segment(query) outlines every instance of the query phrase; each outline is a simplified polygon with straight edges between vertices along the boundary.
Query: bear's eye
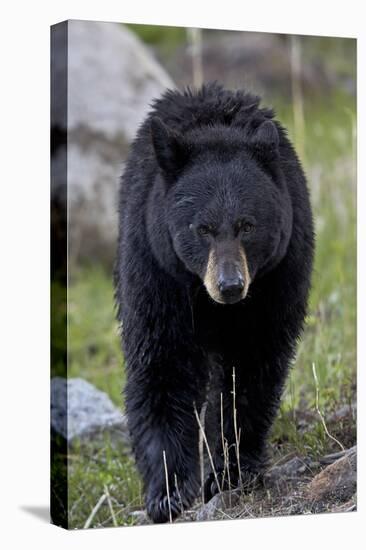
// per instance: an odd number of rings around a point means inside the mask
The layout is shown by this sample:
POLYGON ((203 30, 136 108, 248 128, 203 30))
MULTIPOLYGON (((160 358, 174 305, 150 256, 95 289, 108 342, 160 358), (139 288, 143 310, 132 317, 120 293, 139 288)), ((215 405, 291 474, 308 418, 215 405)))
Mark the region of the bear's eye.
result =
POLYGON ((210 225, 201 225, 197 227, 197 233, 201 236, 206 236, 212 234, 214 234, 214 228, 210 225))
POLYGON ((236 225, 236 233, 242 232, 246 234, 248 234, 254 231, 255 227, 254 224, 248 221, 244 220, 240 220, 236 225))
POLYGON ((253 224, 250 222, 245 222, 242 226, 242 228, 243 232, 248 233, 252 232, 254 229, 254 224, 253 224))

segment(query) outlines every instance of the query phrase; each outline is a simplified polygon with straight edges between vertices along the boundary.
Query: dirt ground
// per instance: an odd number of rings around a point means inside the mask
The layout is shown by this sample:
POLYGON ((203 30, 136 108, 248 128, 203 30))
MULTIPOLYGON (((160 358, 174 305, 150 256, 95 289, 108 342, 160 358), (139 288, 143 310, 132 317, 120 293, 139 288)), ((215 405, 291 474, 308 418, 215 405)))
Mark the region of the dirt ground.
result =
MULTIPOLYGON (((329 453, 321 457, 301 456, 293 452, 280 455, 286 450, 286 441, 282 446, 274 448, 271 461, 262 478, 257 480, 249 486, 218 494, 205 504, 198 500, 193 508, 184 512, 176 522, 268 517, 335 512, 351 512, 357 509, 356 485, 357 479, 357 455, 355 423, 355 405, 344 405, 329 417, 326 425, 329 435, 329 453)), ((316 414, 312 418, 304 413, 297 418, 299 430, 308 429, 312 421, 317 422, 316 414)), ((134 510, 131 514, 135 524, 151 523, 143 510, 134 510)))

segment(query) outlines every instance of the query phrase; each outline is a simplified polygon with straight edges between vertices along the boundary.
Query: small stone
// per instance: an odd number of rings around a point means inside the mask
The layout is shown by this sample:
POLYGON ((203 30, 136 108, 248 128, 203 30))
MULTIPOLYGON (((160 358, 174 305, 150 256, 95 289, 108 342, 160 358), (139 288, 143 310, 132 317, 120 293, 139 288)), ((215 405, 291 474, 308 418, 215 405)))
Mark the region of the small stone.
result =
POLYGON ((356 511, 357 509, 357 502, 356 493, 353 497, 346 502, 341 504, 342 505, 337 505, 332 508, 332 512, 347 512, 356 511))
POLYGON ((211 520, 215 519, 219 517, 222 518, 222 514, 219 513, 222 511, 228 510, 234 507, 239 503, 240 499, 240 495, 238 491, 225 491, 220 494, 216 494, 211 500, 200 508, 197 513, 196 517, 196 521, 204 521, 211 520))
POLYGON ((273 467, 263 475, 263 483, 266 489, 274 489, 277 491, 285 491, 289 489, 300 481, 307 478, 309 475, 312 476, 312 462, 310 458, 306 457, 301 458, 296 456, 289 460, 283 464, 273 467))
POLYGON ((338 423, 343 421, 347 419, 348 418, 354 418, 356 415, 356 405, 355 403, 351 404, 352 405, 346 404, 344 405, 335 411, 327 418, 327 422, 330 423, 338 423))
POLYGON ((145 511, 141 510, 137 510, 132 512, 128 515, 134 520, 134 525, 143 525, 150 524, 151 522, 147 515, 145 511))
POLYGON ((296 478, 300 475, 305 473, 308 469, 309 464, 309 460, 306 458, 294 457, 280 466, 276 466, 269 471, 266 475, 268 477, 277 477, 296 478))

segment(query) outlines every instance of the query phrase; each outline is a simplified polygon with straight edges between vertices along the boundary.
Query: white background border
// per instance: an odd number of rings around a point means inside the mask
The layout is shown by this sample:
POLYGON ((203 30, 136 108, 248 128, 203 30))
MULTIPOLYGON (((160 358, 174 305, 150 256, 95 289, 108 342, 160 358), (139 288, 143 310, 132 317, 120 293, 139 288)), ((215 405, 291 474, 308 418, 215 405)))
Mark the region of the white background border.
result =
POLYGON ((365 525, 365 439, 362 435, 365 413, 365 339, 361 337, 365 327, 365 214, 360 207, 366 204, 364 179, 365 165, 360 152, 365 149, 365 121, 366 73, 364 20, 361 0, 335 1, 326 0, 239 2, 230 0, 214 5, 212 1, 190 1, 136 0, 132 2, 61 0, 57 3, 34 0, 30 2, 13 1, 2 4, 1 31, 1 159, 1 319, 1 428, 0 543, 3 548, 70 548, 87 549, 140 547, 153 548, 218 548, 236 547, 317 549, 323 546, 331 549, 360 548, 365 525), (358 37, 358 127, 359 131, 358 180, 358 245, 359 317, 358 388, 359 500, 357 513, 328 515, 139 527, 67 532, 48 524, 47 520, 26 511, 26 507, 44 509, 48 506, 49 484, 49 139, 49 25, 70 18, 289 33, 358 37))

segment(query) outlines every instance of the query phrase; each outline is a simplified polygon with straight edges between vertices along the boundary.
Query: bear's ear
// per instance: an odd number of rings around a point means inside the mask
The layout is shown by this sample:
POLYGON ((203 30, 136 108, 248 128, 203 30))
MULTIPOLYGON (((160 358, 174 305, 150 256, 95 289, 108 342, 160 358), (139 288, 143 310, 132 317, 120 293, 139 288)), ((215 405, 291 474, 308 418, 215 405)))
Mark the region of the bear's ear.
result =
POLYGON ((240 111, 239 109, 235 114, 233 118, 233 125, 237 127, 243 128, 247 125, 248 121, 250 118, 258 108, 259 100, 257 100, 252 103, 251 104, 244 107, 240 107, 240 111))
POLYGON ((247 143, 254 151, 257 155, 265 160, 270 160, 276 158, 279 152, 279 136, 277 128, 274 122, 270 120, 265 120, 259 124, 256 128, 252 128, 249 134, 247 143))
POLYGON ((151 131, 152 141, 157 161, 160 167, 168 178, 174 178, 182 169, 187 159, 188 153, 188 148, 184 141, 183 136, 177 132, 168 128, 159 117, 153 117, 151 121, 151 131))

